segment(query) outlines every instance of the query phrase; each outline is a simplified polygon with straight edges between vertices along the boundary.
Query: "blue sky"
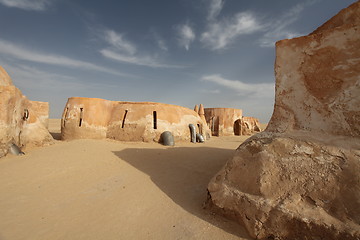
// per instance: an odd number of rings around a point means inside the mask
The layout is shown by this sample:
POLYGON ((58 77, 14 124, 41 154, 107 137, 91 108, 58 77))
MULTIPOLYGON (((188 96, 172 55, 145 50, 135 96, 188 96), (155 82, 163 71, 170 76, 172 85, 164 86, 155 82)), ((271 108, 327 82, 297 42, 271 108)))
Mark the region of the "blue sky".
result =
POLYGON ((355 0, 199 0, 101 0, 0 0, 0 64, 7 70, 16 86, 31 100, 50 102, 50 117, 59 119, 68 97, 94 97, 120 101, 149 101, 173 104, 193 108, 195 104, 203 103, 205 107, 226 107, 243 109, 243 115, 260 118, 261 122, 267 122, 271 117, 274 101, 274 80, 275 41, 308 34, 355 0))

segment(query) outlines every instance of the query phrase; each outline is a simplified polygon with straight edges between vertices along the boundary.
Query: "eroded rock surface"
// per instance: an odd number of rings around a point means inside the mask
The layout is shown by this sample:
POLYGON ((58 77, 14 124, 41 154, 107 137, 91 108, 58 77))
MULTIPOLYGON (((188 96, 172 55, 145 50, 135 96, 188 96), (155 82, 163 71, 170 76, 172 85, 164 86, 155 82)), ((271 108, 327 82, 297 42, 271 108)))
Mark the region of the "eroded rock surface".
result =
POLYGON ((360 2, 358 1, 337 15, 308 36, 278 42, 276 46, 276 95, 274 112, 268 127, 265 131, 250 138, 237 149, 235 155, 211 181, 208 187, 210 205, 224 214, 235 219, 246 227, 251 236, 258 239, 360 239, 360 33, 359 29, 360 17, 360 2))
POLYGON ((41 120, 37 116, 33 106, 33 103, 24 96, 19 89, 14 86, 10 77, 0 65, 0 144, 0 157, 5 156, 7 153, 11 143, 15 144, 20 147, 23 147, 31 145, 39 146, 48 143, 52 142, 53 139, 41 120))

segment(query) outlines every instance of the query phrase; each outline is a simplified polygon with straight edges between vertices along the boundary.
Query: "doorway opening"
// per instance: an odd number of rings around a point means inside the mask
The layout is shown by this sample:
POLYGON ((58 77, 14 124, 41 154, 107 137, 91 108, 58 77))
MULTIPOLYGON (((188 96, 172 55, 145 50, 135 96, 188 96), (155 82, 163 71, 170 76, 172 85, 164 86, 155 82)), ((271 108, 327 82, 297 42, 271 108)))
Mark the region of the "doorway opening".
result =
POLYGON ((153 128, 156 129, 157 129, 157 112, 155 111, 153 111, 153 128))
POLYGON ((80 128, 82 126, 83 116, 83 108, 80 108, 80 113, 79 126, 80 128))

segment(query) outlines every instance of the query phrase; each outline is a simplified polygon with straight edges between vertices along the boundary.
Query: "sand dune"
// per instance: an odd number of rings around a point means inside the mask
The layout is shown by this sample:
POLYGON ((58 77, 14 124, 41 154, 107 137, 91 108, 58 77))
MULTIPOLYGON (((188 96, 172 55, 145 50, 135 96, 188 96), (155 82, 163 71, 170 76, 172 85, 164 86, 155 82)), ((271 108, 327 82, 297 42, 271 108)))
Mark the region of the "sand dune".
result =
MULTIPOLYGON (((246 137, 214 137, 209 141, 203 144, 180 143, 173 147, 167 147, 154 143, 125 143, 108 140, 78 140, 67 142, 58 141, 53 145, 41 148, 28 149, 25 156, 10 156, 0 159, 0 236, 0 240, 29 239, 250 239, 241 226, 223 218, 212 214, 201 207, 206 198, 206 188, 210 179, 225 163, 235 150, 246 137)), ((59 133, 59 120, 51 120, 50 127, 53 136, 59 133)))

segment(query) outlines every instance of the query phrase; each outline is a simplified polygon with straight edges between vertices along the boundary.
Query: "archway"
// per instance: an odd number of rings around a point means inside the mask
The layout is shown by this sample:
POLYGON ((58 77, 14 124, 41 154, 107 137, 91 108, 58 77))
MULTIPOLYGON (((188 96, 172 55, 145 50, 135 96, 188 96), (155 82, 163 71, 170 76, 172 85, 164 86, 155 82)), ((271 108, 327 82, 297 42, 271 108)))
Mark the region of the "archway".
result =
POLYGON ((239 119, 235 121, 233 127, 234 131, 234 135, 239 136, 241 135, 241 120, 239 119))

